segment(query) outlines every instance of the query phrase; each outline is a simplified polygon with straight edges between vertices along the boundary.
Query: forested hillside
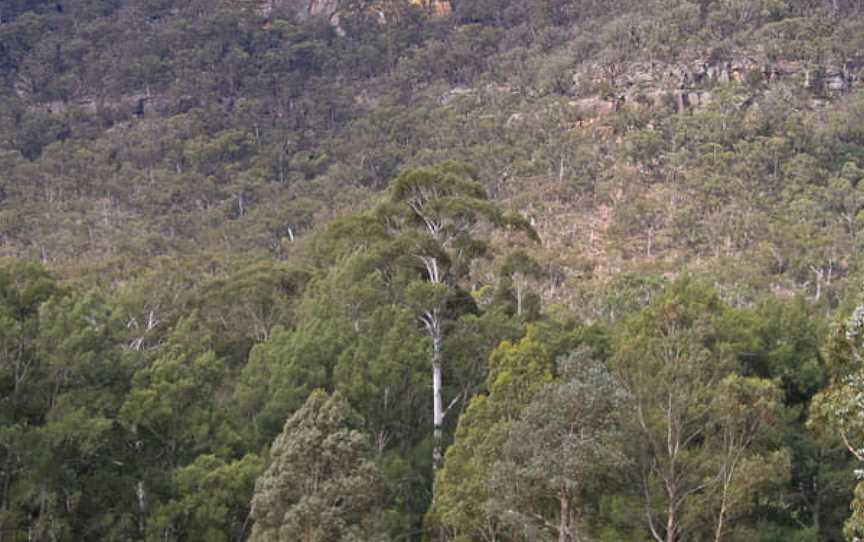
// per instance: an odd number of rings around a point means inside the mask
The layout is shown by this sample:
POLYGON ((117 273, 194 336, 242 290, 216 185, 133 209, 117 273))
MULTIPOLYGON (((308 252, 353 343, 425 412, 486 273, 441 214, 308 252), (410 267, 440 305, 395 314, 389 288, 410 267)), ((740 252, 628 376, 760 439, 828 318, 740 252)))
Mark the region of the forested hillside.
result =
POLYGON ((864 456, 864 280, 864 2, 858 0, 0 0, 0 542, 89 540, 232 541, 835 541, 864 538, 864 485, 857 480, 864 456))

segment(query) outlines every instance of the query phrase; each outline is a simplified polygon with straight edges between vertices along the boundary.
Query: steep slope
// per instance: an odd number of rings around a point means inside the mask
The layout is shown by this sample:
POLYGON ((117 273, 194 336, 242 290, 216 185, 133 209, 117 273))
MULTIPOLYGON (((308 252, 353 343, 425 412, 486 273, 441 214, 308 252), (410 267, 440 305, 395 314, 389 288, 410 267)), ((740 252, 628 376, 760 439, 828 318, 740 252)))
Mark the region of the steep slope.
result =
POLYGON ((549 0, 505 5, 479 2, 414 6, 412 2, 326 2, 124 3, 97 1, 7 7, 2 35, 3 253, 39 259, 74 272, 76 262, 132 262, 125 268, 143 267, 151 256, 206 252, 216 256, 254 251, 288 258, 306 232, 351 208, 365 207, 401 166, 457 158, 478 166, 492 193, 532 218, 543 239, 546 298, 583 310, 583 293, 621 272, 676 273, 683 268, 722 270, 717 279, 743 300, 750 295, 735 285, 822 296, 854 272, 862 140, 860 134, 861 6, 850 2, 690 2, 674 0, 617 4, 549 0), (402 13, 382 20, 383 7, 402 13))
POLYGON ((846 533, 860 532, 864 485, 854 491, 856 460, 842 440, 864 442, 854 385, 864 381, 860 297, 862 227, 864 223, 864 4, 859 0, 467 0, 434 4, 399 0, 0 0, 0 255, 0 329, 0 540, 245 540, 249 535, 388 540, 683 540, 840 541, 846 533), (322 402, 338 406, 290 452, 282 481, 268 467, 322 402), (309 475, 303 488, 289 480, 292 469, 309 475), (369 476, 341 476, 361 465, 369 476))

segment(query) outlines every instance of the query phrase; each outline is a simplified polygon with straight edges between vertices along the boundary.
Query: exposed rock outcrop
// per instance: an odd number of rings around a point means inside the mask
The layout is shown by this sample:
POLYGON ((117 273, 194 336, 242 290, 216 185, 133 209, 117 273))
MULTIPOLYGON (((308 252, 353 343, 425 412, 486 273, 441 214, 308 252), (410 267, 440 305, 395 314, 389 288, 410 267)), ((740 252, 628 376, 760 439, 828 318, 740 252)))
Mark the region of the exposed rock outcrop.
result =
MULTIPOLYGON (((274 9, 286 9, 296 14, 299 19, 304 19, 316 16, 324 16, 332 22, 338 21, 341 4, 340 0, 259 0, 258 4, 261 11, 268 14, 272 13, 274 9)), ((379 0, 370 3, 368 9, 380 15, 382 20, 386 21, 388 14, 398 13, 405 6, 410 5, 419 6, 426 10, 434 17, 444 17, 452 12, 451 0, 379 0)))
MULTIPOLYGON (((782 60, 774 61, 756 52, 740 52, 722 60, 695 59, 673 63, 651 62, 635 62, 609 71, 599 64, 584 66, 573 77, 572 95, 587 97, 578 102, 587 110, 599 113, 617 110, 621 107, 668 100, 679 112, 706 105, 712 98, 712 87, 733 82, 757 84, 761 81, 787 80, 818 93, 835 94, 846 93, 861 82, 862 66, 828 60, 817 66, 802 62, 782 60), (592 96, 600 87, 605 88, 603 99, 609 103, 598 107, 596 96, 592 96), (616 74, 610 81, 610 71, 616 74)), ((742 105, 751 105, 752 100, 742 105)))
POLYGON ((426 9, 435 17, 443 17, 452 13, 452 8, 450 0, 411 0, 411 4, 420 5, 426 9))

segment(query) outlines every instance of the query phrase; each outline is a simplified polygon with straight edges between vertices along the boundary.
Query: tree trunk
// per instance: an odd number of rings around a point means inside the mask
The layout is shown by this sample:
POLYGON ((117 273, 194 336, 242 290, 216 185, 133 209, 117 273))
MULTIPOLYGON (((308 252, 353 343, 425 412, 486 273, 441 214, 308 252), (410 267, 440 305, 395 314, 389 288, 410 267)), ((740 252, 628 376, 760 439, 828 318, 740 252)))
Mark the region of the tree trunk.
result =
POLYGON ((432 312, 429 329, 431 335, 433 348, 432 359, 433 381, 433 439, 434 443, 433 452, 433 469, 438 470, 442 464, 443 452, 443 428, 444 414, 442 394, 443 339, 439 311, 436 307, 432 312))
MULTIPOLYGON (((729 509, 729 490, 733 481, 737 465, 737 458, 734 453, 727 455, 727 465, 723 466, 722 477, 722 481, 723 485, 722 489, 720 510, 718 514, 717 526, 715 533, 715 542, 719 542, 723 539, 724 531, 726 524, 726 519, 729 509)), ((727 442, 736 442, 731 438, 727 438, 727 442)))
POLYGON ((667 510, 666 542, 676 542, 677 540, 676 532, 677 528, 676 511, 674 504, 670 504, 667 510))
POLYGON ((517 316, 521 316, 523 312, 523 294, 521 285, 517 283, 516 287, 517 309, 517 316))
POLYGON ((724 479, 724 485, 722 495, 720 511, 719 511, 717 524, 715 532, 715 542, 719 542, 722 540, 723 532, 725 525, 725 518, 727 506, 727 498, 728 484, 724 479))
POLYGON ((143 480, 139 480, 135 486, 135 494, 137 503, 138 521, 138 526, 139 532, 143 537, 146 527, 145 523, 146 515, 146 489, 143 480))
POLYGON ((813 529, 818 537, 822 534, 821 530, 821 502, 820 491, 818 487, 818 480, 814 480, 813 486, 815 495, 814 502, 811 508, 813 529))
POLYGON ((559 529, 559 542, 576 542, 575 517, 575 512, 572 507, 565 488, 562 487, 559 496, 560 510, 559 529))
POLYGON ((3 484, 2 491, 0 491, 0 542, 4 541, 4 536, 5 526, 3 522, 7 506, 7 498, 11 475, 12 464, 11 459, 11 452, 10 450, 3 474, 3 484))
MULTIPOLYGON (((437 471, 442 464, 443 452, 443 423, 446 413, 443 404, 442 396, 443 380, 442 374, 443 370, 443 341, 442 316, 443 308, 440 304, 422 313, 420 319, 427 330, 432 341, 432 347, 433 399, 433 471, 437 471)), ((420 259, 426 269, 429 282, 433 284, 441 284, 443 278, 438 263, 437 258, 420 256, 420 259)), ((430 233, 435 236, 436 230, 430 229, 430 233)))

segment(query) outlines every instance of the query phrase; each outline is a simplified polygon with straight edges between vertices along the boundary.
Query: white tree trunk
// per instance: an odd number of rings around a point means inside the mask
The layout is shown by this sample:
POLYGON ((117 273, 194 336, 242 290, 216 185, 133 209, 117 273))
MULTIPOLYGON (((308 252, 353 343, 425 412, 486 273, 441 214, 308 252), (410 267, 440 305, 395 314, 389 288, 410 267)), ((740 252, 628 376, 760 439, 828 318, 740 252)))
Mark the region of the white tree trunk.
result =
POLYGON ((146 491, 143 480, 139 480, 135 487, 135 492, 138 510, 138 523, 139 533, 143 535, 145 531, 146 505, 146 491))
POLYGON ((578 540, 576 528, 577 512, 574 508, 567 491, 563 484, 559 493, 559 524, 558 529, 559 533, 558 542, 574 542, 578 540))
POLYGON ((437 470, 442 465, 443 451, 443 425, 445 413, 443 405, 442 392, 443 341, 439 311, 435 308, 430 319, 429 331, 431 335, 433 346, 432 361, 433 383, 433 469, 437 470))

